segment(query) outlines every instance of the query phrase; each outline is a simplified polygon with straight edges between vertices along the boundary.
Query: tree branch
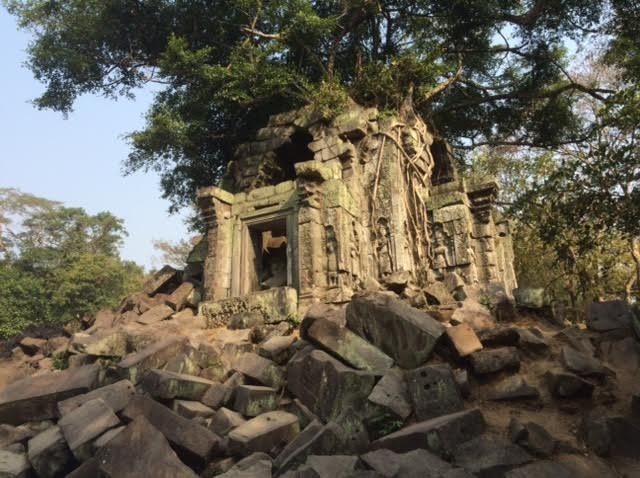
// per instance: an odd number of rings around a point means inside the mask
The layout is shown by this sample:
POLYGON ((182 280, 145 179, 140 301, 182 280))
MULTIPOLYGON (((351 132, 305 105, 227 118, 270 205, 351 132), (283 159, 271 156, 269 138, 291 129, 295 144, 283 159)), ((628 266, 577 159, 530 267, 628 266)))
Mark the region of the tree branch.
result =
POLYGON ((463 71, 463 56, 459 52, 458 57, 458 67, 456 73, 451 77, 442 83, 441 83, 427 92, 421 102, 428 102, 432 100, 435 96, 441 93, 447 89, 457 81, 461 78, 463 71))
POLYGON ((242 26, 241 29, 244 33, 258 37, 267 39, 276 40, 280 38, 280 33, 265 33, 249 26, 242 26))
POLYGON ((538 93, 522 92, 517 92, 494 95, 463 102, 440 111, 442 113, 490 102, 512 99, 532 100, 535 99, 554 98, 567 91, 576 90, 587 94, 601 101, 605 101, 608 99, 599 93, 611 94, 615 92, 614 90, 597 88, 590 88, 578 83, 572 82, 559 87, 538 93))
POLYGON ((522 26, 530 26, 534 24, 538 19, 543 14, 545 6, 545 0, 537 0, 533 7, 527 12, 521 15, 516 15, 506 14, 497 20, 502 20, 511 23, 522 26))

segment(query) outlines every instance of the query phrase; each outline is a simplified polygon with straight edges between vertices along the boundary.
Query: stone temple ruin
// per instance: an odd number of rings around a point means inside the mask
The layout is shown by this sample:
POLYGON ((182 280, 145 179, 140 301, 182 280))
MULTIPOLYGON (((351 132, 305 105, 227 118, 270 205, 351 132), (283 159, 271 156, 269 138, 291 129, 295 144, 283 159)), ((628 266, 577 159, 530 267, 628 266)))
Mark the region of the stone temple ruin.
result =
POLYGON ((497 183, 493 178, 470 182, 458 176, 450 148, 442 139, 435 139, 426 124, 407 106, 396 116, 383 115, 376 108, 363 108, 353 104, 348 111, 328 121, 310 107, 273 116, 265 127, 258 131, 255 140, 241 145, 221 184, 199 190, 198 203, 208 230, 204 275, 205 301, 201 311, 211 320, 222 322, 234 313, 250 310, 263 311, 265 316, 300 314, 315 302, 336 303, 347 302, 356 291, 401 275, 410 276, 414 289, 441 281, 452 291, 500 291, 509 297, 516 286, 509 223, 496 211, 497 183))

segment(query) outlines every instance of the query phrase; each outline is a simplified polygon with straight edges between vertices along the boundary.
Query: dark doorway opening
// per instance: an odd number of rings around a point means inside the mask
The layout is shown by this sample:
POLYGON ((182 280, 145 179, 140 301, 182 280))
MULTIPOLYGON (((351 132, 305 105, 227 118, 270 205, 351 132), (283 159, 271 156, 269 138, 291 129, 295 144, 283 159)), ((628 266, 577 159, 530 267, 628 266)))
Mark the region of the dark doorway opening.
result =
POLYGON ((289 285, 289 272, 288 241, 286 226, 286 218, 281 218, 250 225, 248 229, 252 248, 252 260, 247 264, 249 281, 248 288, 251 292, 289 285))

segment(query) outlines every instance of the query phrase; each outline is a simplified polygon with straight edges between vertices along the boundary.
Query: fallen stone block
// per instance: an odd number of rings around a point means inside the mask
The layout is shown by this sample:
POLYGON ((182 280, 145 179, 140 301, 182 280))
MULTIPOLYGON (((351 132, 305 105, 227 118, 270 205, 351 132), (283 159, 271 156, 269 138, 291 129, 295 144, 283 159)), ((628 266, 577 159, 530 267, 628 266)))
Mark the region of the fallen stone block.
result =
POLYGON ((170 306, 174 311, 179 311, 183 309, 187 303, 189 296, 193 293, 194 289, 193 283, 189 282, 184 282, 170 294, 165 303, 170 306))
POLYGON ((179 271, 170 266, 166 265, 158 271, 144 284, 143 289, 146 294, 153 295, 159 292, 166 292, 168 287, 170 287, 171 283, 176 283, 178 280, 179 271))
POLYGON ((121 329, 97 330, 94 334, 76 333, 72 338, 69 347, 74 352, 93 356, 108 357, 121 357, 125 355, 127 351, 127 334, 121 329))
POLYGON ((403 372, 398 369, 391 369, 386 371, 384 376, 377 382, 368 398, 369 401, 391 412, 404 420, 411 414, 412 410, 409 393, 403 372))
POLYGON ((605 377, 607 373, 607 370, 601 362, 595 358, 586 354, 580 352, 569 346, 563 346, 561 352, 561 363, 567 370, 581 376, 591 377, 601 379, 605 377))
POLYGON ((96 313, 96 315, 91 326, 85 330, 86 333, 91 334, 95 333, 101 330, 111 329, 115 324, 116 319, 117 321, 118 314, 110 309, 102 309, 96 313))
POLYGON ((105 432, 96 439, 94 440, 93 445, 94 452, 107 444, 120 433, 127 428, 125 425, 123 425, 111 429, 105 432))
POLYGON ((201 399, 202 403, 214 409, 217 409, 227 404, 230 400, 234 389, 224 384, 220 383, 215 383, 209 387, 201 399))
POLYGON ((453 463, 480 477, 497 477, 514 468, 531 462, 535 459, 522 448, 505 440, 495 437, 477 437, 462 444, 456 448, 453 459, 453 463))
POLYGON ((144 325, 148 325, 163 321, 171 317, 174 311, 171 307, 165 304, 161 304, 153 307, 138 317, 137 322, 144 325))
POLYGON ((632 416, 637 419, 640 419, 640 392, 639 392, 632 394, 631 402, 631 406, 632 416))
POLYGON ((92 441, 106 431, 120 424, 120 421, 113 411, 102 399, 98 398, 87 402, 62 417, 58 423, 71 451, 78 461, 84 461, 90 458, 92 441))
POLYGON ((577 435, 578 441, 586 446, 591 451, 598 455, 603 456, 608 455, 611 449, 612 443, 612 434, 609 425, 608 420, 606 416, 596 412, 584 416, 578 428, 577 435))
POLYGON ((572 373, 559 370, 550 370, 545 374, 546 382, 551 393, 556 397, 562 398, 585 397, 591 397, 595 388, 593 384, 572 373))
POLYGON ((513 469, 504 474, 504 478, 576 478, 576 475, 574 474, 568 468, 561 464, 555 463, 551 461, 544 460, 528 464, 524 466, 513 469))
POLYGON ((301 327, 303 337, 350 366, 360 370, 385 370, 393 367, 393 360, 384 353, 359 336, 349 330, 327 319, 305 319, 301 327))
MULTIPOLYGON (((587 457, 580 455, 561 455, 556 458, 556 461, 566 467, 571 472, 571 476, 575 478, 619 478, 620 475, 609 466, 605 461, 593 456, 587 457)), ((535 478, 533 477, 526 477, 529 478, 535 478)), ((551 478, 556 478, 552 476, 551 478)))
POLYGON ((214 415, 211 423, 209 427, 211 430, 220 435, 226 435, 230 431, 246 422, 244 418, 241 414, 223 407, 222 406, 214 415))
POLYGON ((98 460, 94 456, 81 464, 64 478, 94 478, 98 477, 102 478, 104 474, 100 469, 98 460))
POLYGON ((360 458, 363 462, 382 476, 386 478, 409 478, 422 476, 429 477, 444 477, 446 472, 450 472, 453 468, 451 465, 437 456, 424 449, 418 449, 405 453, 399 454, 387 449, 380 449, 364 454, 360 458))
POLYGON ((173 400, 173 410, 180 415, 188 419, 199 417, 207 418, 212 416, 216 411, 198 401, 180 400, 173 400))
POLYGON ((618 416, 607 418, 607 423, 611 436, 611 454, 615 456, 620 456, 636 460, 640 459, 640 448, 638 445, 640 442, 640 424, 635 423, 626 417, 618 416))
POLYGON ((503 298, 494 305, 494 312, 496 317, 498 321, 503 322, 512 322, 516 320, 517 316, 516 305, 513 300, 507 298, 503 298))
POLYGON ((230 470, 237 462, 236 458, 232 457, 226 457, 224 458, 218 458, 213 460, 207 464, 201 475, 201 476, 205 477, 209 477, 218 476, 230 470))
POLYGON ((433 305, 438 305, 455 304, 456 300, 454 298, 446 285, 442 282, 435 282, 422 290, 424 292, 427 299, 428 304, 433 305))
POLYGON ((201 373, 201 369, 199 363, 201 359, 200 352, 187 343, 182 352, 178 354, 167 362, 163 369, 172 372, 197 376, 201 373))
POLYGON ((426 449, 440 456, 449 456, 459 444, 466 442, 482 434, 485 429, 485 421, 479 409, 473 409, 442 416, 429 420, 410 425, 398 431, 377 440, 371 444, 371 450, 388 449, 398 453, 406 453, 417 448, 426 449))
POLYGON ((117 382, 94 390, 85 394, 77 395, 68 399, 58 402, 58 410, 61 417, 90 401, 97 398, 101 399, 116 413, 122 410, 128 403, 130 399, 135 393, 135 389, 132 383, 127 380, 122 380, 117 382))
POLYGON ((239 461, 230 469, 217 477, 221 478, 271 478, 272 474, 272 462, 270 456, 265 453, 257 452, 239 461))
POLYGON ((460 411, 465 408, 450 366, 446 364, 428 365, 406 372, 407 387, 409 392, 417 420, 422 421, 460 411))
POLYGON ((297 466, 305 462, 308 455, 312 454, 315 449, 314 445, 317 441, 320 432, 324 427, 322 423, 317 420, 313 420, 281 450, 273 463, 280 473, 297 466))
POLYGON ((566 344, 581 352, 590 356, 594 355, 596 351, 591 339, 592 334, 580 329, 575 326, 572 326, 564 329, 554 335, 554 339, 566 344))
POLYGON ((348 304, 346 314, 348 327, 355 333, 371 343, 396 361, 398 365, 404 368, 414 368, 428 360, 437 341, 444 332, 444 327, 429 315, 417 309, 411 307, 399 300, 382 293, 371 293, 364 295, 357 296, 348 304))
POLYGON ((588 306, 586 314, 586 323, 588 328, 597 332, 605 332, 618 329, 630 328, 633 315, 630 305, 625 300, 614 300, 600 303, 594 302, 588 306))
POLYGON ((545 294, 545 288, 524 288, 520 287, 514 291, 515 298, 518 306, 529 309, 541 309, 546 305, 545 294))
POLYGON ((291 402, 283 406, 282 409, 297 416, 299 420, 301 428, 305 427, 314 420, 318 420, 318 417, 307 407, 298 399, 294 398, 291 402))
POLYGON ((535 328, 526 329, 518 328, 517 330, 519 337, 518 348, 524 351, 533 354, 543 354, 547 352, 549 348, 548 344, 541 332, 535 328))
POLYGON ((23 453, 17 453, 5 450, 0 450, 0 477, 5 478, 28 478, 31 467, 26 455, 23 453))
POLYGON ((132 383, 137 384, 148 370, 161 367, 177 354, 181 351, 187 339, 183 337, 168 337, 125 357, 116 365, 122 378, 128 378, 132 383))
POLYGON ((363 410, 376 381, 376 377, 369 372, 355 370, 345 365, 324 352, 310 347, 297 353, 290 361, 287 368, 287 389, 307 407, 324 421, 328 421, 339 416, 348 409, 363 410))
POLYGON ((78 368, 83 366, 90 365, 96 362, 97 357, 91 356, 87 354, 73 354, 68 356, 68 369, 78 368))
POLYGON ((57 402, 79 394, 88 392, 97 385, 99 366, 89 365, 61 372, 49 373, 28 377, 17 381, 4 388, 0 393, 0 423, 12 424, 16 425, 30 421, 43 420, 58 417, 57 402))
POLYGON ((475 332, 468 324, 462 323, 462 324, 452 327, 446 329, 446 333, 454 347, 459 357, 465 357, 475 352, 482 350, 483 346, 475 332))
POLYGON ((198 464, 203 464, 219 449, 220 441, 219 437, 206 428, 173 412, 168 408, 147 397, 136 395, 122 412, 123 419, 134 420, 138 417, 143 416, 169 440, 179 451, 180 455, 187 462, 193 461, 198 464))
POLYGON ((261 356, 271 360, 278 364, 283 365, 288 361, 292 353, 290 349, 293 344, 296 340, 295 336, 290 335, 286 336, 278 336, 272 337, 261 344, 258 350, 258 354, 261 356))
POLYGON ((472 367, 474 373, 481 375, 495 373, 503 370, 518 371, 520 366, 520 358, 516 347, 503 347, 495 349, 485 349, 470 355, 470 360, 472 367))
POLYGON ((455 325, 464 323, 470 325, 479 335, 483 330, 490 329, 495 329, 497 325, 490 312, 487 308, 469 296, 463 302, 462 307, 455 309, 451 317, 451 323, 455 325))
POLYGON ((470 397, 471 393, 471 387, 469 379, 469 374, 467 370, 463 369, 457 369, 453 371, 455 380, 459 391, 462 397, 466 398, 470 397))
POLYGON ((516 374, 516 376, 509 377, 496 384, 488 394, 488 399, 495 401, 528 400, 537 399, 540 395, 537 389, 529 384, 520 376, 516 374))
POLYGON ((299 432, 299 427, 298 418, 294 415, 286 412, 276 411, 268 412, 252 419, 232 430, 229 434, 229 451, 235 455, 245 456, 257 451, 267 452, 278 446, 283 445, 291 441, 299 432))
POLYGON ((517 346, 520 340, 520 336, 516 327, 498 327, 490 329, 485 329, 479 332, 478 333, 478 337, 484 347, 493 348, 507 346, 517 346))
POLYGON ((30 337, 24 337, 19 343, 20 348, 24 351, 25 354, 32 356, 39 354, 46 354, 47 340, 38 338, 30 337))
POLYGON ((72 470, 74 463, 74 459, 61 430, 59 426, 53 426, 33 437, 28 443, 28 459, 39 478, 54 478, 60 476, 64 476, 72 470))
POLYGON ((315 455, 310 455, 307 459, 305 468, 312 472, 319 478, 346 478, 354 474, 358 460, 358 456, 342 455, 331 455, 327 456, 315 455))
POLYGON ((281 388, 285 381, 284 372, 278 365, 271 361, 254 353, 243 353, 234 360, 232 364, 233 369, 267 386, 277 389, 281 388))
POLYGON ((520 423, 517 419, 512 418, 509 424, 509 429, 511 441, 521 446, 535 456, 545 458, 550 457, 554 452, 558 442, 541 426, 533 422, 529 422, 525 424, 520 423))
POLYGON ((147 476, 155 478, 195 478, 199 476, 183 463, 179 459, 165 438, 146 418, 141 416, 128 425, 126 429, 99 450, 96 455, 100 470, 109 478, 138 478, 142 476, 147 476))
POLYGON ((142 381, 142 386, 145 391, 155 398, 168 399, 180 398, 182 399, 199 401, 207 391, 215 382, 195 376, 171 372, 164 370, 150 369, 142 381))
POLYGON ((276 409, 278 405, 278 399, 277 390, 270 387, 255 386, 247 385, 242 385, 234 388, 234 404, 233 409, 245 416, 254 417, 266 412, 276 409))
POLYGON ((18 442, 22 442, 34 436, 37 432, 25 425, 23 425, 16 427, 6 424, 0 424, 0 449, 5 448, 10 445, 18 442))

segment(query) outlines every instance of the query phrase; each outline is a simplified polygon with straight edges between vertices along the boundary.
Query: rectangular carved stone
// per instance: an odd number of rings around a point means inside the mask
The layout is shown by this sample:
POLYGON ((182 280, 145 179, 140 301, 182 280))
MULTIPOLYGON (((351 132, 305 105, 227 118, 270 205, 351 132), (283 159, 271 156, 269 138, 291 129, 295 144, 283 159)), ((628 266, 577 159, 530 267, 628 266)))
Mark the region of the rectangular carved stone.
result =
POLYGON ((448 364, 439 364, 435 365, 428 365, 406 372, 407 385, 414 407, 417 420, 425 420, 460 411, 464 406, 452 370, 448 364))
POLYGON ((306 338, 354 368, 362 370, 385 370, 393 367, 393 359, 350 330, 330 320, 318 318, 304 321, 301 328, 306 338))
POLYGON ((219 437, 204 427, 175 413, 168 408, 147 397, 136 395, 122 412, 122 416, 129 420, 134 420, 138 417, 143 416, 183 453, 185 457, 191 460, 195 460, 200 463, 204 463, 219 448, 219 437))
POLYGON ((141 380, 143 376, 149 369, 161 367, 169 360, 179 353, 186 342, 186 338, 182 337, 168 337, 147 347, 140 351, 126 356, 117 365, 121 375, 136 384, 141 380))
POLYGON ((357 296, 347 305, 347 324, 350 329, 373 344, 395 360, 402 368, 413 368, 427 361, 437 341, 444 332, 444 327, 429 315, 417 309, 411 307, 405 303, 386 294, 380 293, 373 293, 357 296))
POLYGON ((372 443, 371 449, 388 449, 398 453, 405 453, 418 448, 427 449, 440 456, 449 454, 458 447, 458 445, 482 434, 485 429, 485 421, 479 409, 473 409, 442 416, 405 427, 372 443))
POLYGON ((101 398, 91 400, 62 417, 58 423, 71 450, 75 457, 80 461, 84 461, 90 458, 91 448, 90 449, 91 441, 99 436, 104 432, 120 424, 120 421, 111 409, 101 398))
POLYGON ((175 311, 169 306, 165 304, 161 304, 153 307, 141 315, 137 320, 137 322, 145 325, 149 325, 169 318, 175 311))
POLYGON ((163 436, 145 417, 139 416, 127 428, 99 450, 96 456, 100 470, 107 478, 138 478, 144 476, 156 478, 197 478, 197 474, 180 461, 163 436))
POLYGON ((166 301, 166 304, 173 308, 176 311, 180 311, 185 305, 189 296, 194 290, 194 285, 190 282, 184 282, 172 293, 166 301))
POLYGON ((274 411, 260 415, 237 427, 229 433, 229 451, 233 454, 242 456, 246 456, 255 452, 267 452, 281 444, 285 444, 292 440, 299 432, 298 418, 294 415, 286 412, 274 411))
POLYGON ((59 426, 53 426, 33 437, 28 443, 28 458, 38 477, 45 478, 53 478, 57 476, 63 476, 71 470, 73 462, 73 457, 69 449, 59 426))
POLYGON ((131 382, 127 380, 122 380, 117 382, 97 389, 85 394, 75 396, 66 400, 58 402, 58 409, 61 416, 65 415, 89 401, 100 397, 113 411, 117 413, 125 407, 135 392, 135 388, 131 382))
POLYGON ((87 365, 62 372, 46 374, 28 377, 13 383, 0 392, 0 423, 5 423, 18 425, 28 421, 44 420, 54 418, 58 416, 57 402, 71 397, 75 395, 88 392, 97 385, 99 367, 95 365, 87 365))
POLYGON ((207 391, 215 382, 202 378, 196 376, 166 371, 167 370, 152 369, 146 375, 142 382, 143 389, 155 398, 166 399, 180 398, 190 400, 200 400, 207 391))
POLYGON ((357 410, 363 409, 367 399, 376 382, 376 376, 369 372, 355 370, 345 365, 322 351, 309 347, 295 355, 290 361, 287 368, 287 389, 306 406, 323 420, 327 421, 337 417, 350 408, 357 410))

